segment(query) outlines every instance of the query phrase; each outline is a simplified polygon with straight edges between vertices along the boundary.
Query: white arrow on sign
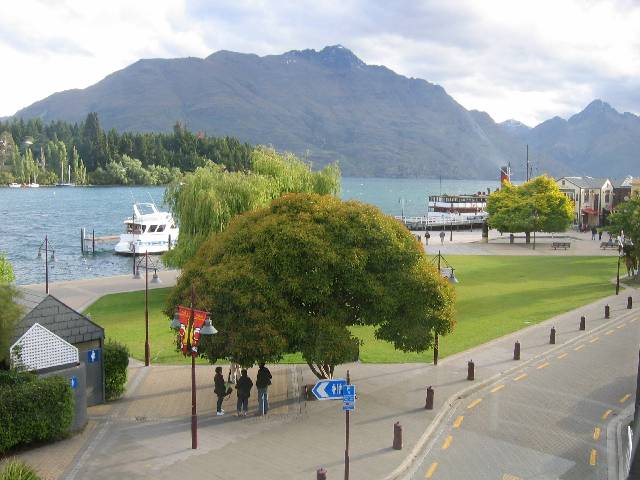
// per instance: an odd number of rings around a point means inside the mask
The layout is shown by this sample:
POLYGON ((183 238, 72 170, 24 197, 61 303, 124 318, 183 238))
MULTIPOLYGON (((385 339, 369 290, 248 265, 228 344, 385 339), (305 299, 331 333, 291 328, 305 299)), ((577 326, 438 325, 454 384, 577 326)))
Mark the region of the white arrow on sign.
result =
POLYGON ((92 350, 91 353, 91 362, 95 362, 96 356, 95 350, 92 350))

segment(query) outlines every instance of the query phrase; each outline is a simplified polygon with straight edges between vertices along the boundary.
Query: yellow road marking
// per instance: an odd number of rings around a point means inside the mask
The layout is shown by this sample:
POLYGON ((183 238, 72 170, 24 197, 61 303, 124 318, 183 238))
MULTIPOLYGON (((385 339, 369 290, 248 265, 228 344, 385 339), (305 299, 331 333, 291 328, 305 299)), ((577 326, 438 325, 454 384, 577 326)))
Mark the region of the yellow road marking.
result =
POLYGON ((525 378, 526 376, 527 378, 527 374, 525 373, 522 374, 514 378, 514 381, 518 381, 525 378))
POLYGON ((502 478, 502 480, 521 480, 521 478, 514 475, 508 474, 504 474, 502 478))
POLYGON ((630 398, 630 394, 626 394, 619 400, 619 404, 620 402, 621 404, 628 400, 630 398))
POLYGON ((591 466, 595 466, 596 465, 597 453, 595 449, 592 449, 590 454, 589 463, 591 466))
POLYGON ((581 345, 580 345, 573 350, 578 351, 584 348, 586 346, 583 344, 581 345))
POLYGON ((459 428, 463 422, 464 416, 458 416, 454 422, 453 425, 454 428, 459 428))
POLYGON ((599 337, 596 337, 592 339, 591 338, 590 343, 594 343, 599 340, 599 337))
POLYGON ((476 406, 481 402, 482 402, 482 398, 478 398, 469 404, 467 408, 470 409, 474 408, 476 406))
POLYGON ((563 353, 556 358, 560 359, 565 358, 568 354, 569 353, 564 352, 566 353, 563 353))
POLYGON ((448 449, 451 443, 452 443, 453 438, 450 434, 445 440, 442 446, 443 451, 444 450, 448 449))
POLYGON ((612 328, 612 330, 608 330, 605 334, 606 335, 610 335, 615 332, 614 331, 612 328))
POLYGON ((634 318, 630 320, 629 323, 632 323, 636 321, 637 319, 638 318, 634 318))
POLYGON ((432 477, 436 470, 438 466, 438 464, 437 462, 433 462, 430 467, 427 471, 425 475, 425 478, 432 478, 432 477))
POLYGON ((611 409, 607 409, 603 414, 601 418, 603 420, 607 419, 612 412, 612 410, 611 409))
POLYGON ((542 364, 537 366, 536 368, 538 369, 542 369, 548 367, 550 365, 549 362, 546 362, 542 364))
POLYGON ((619 329, 623 328, 625 325, 624 323, 619 325, 615 328, 619 329))
POLYGON ((506 386, 504 384, 500 384, 502 385, 499 385, 490 390, 491 393, 494 393, 500 390, 506 386))
POLYGON ((595 427, 594 430, 593 435, 593 439, 597 441, 599 439, 601 431, 600 427, 595 427))

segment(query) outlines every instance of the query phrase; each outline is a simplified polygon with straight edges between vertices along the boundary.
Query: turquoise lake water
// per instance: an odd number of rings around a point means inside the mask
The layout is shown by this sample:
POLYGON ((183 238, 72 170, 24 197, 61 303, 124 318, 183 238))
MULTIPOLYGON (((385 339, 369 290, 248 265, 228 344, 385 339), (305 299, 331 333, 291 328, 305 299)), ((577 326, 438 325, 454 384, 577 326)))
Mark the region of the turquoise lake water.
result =
MULTIPOLYGON (((18 189, 0 188, 0 251, 4 252, 14 267, 18 284, 24 284, 44 282, 44 258, 38 258, 38 249, 47 235, 55 251, 55 259, 50 265, 50 282, 73 279, 124 274, 132 271, 132 259, 113 255, 113 243, 100 246, 96 255, 82 255, 80 249, 80 228, 84 227, 90 233, 94 228, 97 236, 121 234, 124 219, 130 214, 133 201, 162 203, 164 187, 82 187, 68 188, 42 187, 38 189, 18 189)), ((472 193, 498 187, 498 180, 477 181, 461 180, 400 179, 361 178, 343 177, 341 197, 347 199, 355 199, 378 206, 386 213, 400 216, 403 203, 405 216, 425 215, 427 196, 442 193, 472 193)))

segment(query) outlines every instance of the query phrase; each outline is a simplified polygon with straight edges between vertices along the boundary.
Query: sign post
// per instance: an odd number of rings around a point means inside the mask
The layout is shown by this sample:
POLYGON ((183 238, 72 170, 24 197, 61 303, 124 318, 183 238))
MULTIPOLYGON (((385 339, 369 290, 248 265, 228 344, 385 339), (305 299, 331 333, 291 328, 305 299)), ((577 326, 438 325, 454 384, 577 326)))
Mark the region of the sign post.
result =
MULTIPOLYGON (((344 480, 349 480, 350 467, 349 464, 349 428, 350 410, 343 407, 345 410, 345 428, 346 426, 345 435, 345 463, 344 480)), ((350 387, 350 374, 347 369, 347 380, 346 378, 347 387, 350 387)), ((343 403, 347 403, 346 402, 343 398, 343 403)), ((353 390, 351 387, 349 390, 353 390)))

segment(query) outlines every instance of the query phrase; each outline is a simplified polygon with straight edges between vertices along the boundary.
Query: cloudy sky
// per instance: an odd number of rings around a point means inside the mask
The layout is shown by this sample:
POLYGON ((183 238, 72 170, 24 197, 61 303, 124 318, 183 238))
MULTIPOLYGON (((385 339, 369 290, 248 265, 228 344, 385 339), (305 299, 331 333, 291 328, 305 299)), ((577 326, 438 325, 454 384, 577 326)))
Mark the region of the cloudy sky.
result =
POLYGON ((4 0, 0 17, 0 56, 1 74, 0 116, 7 115, 57 91, 85 87, 141 58, 197 56, 202 57, 221 49, 265 55, 306 48, 320 49, 326 45, 343 44, 368 64, 382 64, 403 75, 422 78, 441 85, 465 108, 484 110, 498 121, 514 118, 532 125, 556 115, 566 117, 581 110, 594 98, 602 98, 618 110, 640 113, 640 0, 534 0, 427 0, 423 1, 347 0, 220 0, 212 1, 196 0, 4 0))

